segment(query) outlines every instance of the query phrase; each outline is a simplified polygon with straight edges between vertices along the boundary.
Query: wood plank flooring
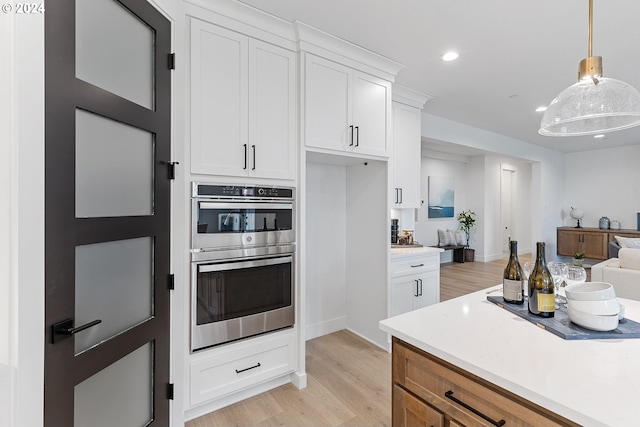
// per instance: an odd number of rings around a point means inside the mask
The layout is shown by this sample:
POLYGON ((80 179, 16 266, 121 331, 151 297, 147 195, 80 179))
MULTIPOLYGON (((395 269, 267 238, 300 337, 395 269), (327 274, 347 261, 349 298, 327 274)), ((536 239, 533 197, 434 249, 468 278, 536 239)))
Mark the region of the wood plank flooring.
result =
MULTIPOLYGON (((305 389, 299 390, 292 385, 288 384, 185 423, 187 427, 255 426, 327 426, 336 427, 359 426, 389 426, 391 422, 391 354, 344 330, 311 340, 306 343, 306 361, 308 384, 305 389)), ((441 266, 441 302, 446 300, 501 283, 502 274, 507 262, 507 258, 485 263, 478 262, 445 264, 441 266)), ((526 254, 520 257, 521 264, 530 259, 526 254)))

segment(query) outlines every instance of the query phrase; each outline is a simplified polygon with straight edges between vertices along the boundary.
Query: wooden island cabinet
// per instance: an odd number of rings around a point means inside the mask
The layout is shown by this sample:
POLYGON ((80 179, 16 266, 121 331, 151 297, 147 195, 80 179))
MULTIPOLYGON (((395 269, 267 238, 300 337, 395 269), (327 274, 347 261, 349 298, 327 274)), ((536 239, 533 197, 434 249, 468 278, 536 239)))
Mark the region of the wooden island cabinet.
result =
POLYGON ((392 426, 428 426, 451 427, 474 426, 572 426, 579 425, 482 379, 394 337, 393 342, 392 376, 393 380, 392 399, 392 426))
POLYGON ((608 246, 609 242, 614 241, 616 236, 629 237, 640 237, 640 231, 623 229, 618 230, 593 228, 584 227, 580 228, 570 227, 557 227, 557 254, 563 256, 572 256, 577 252, 583 252, 587 258, 604 260, 608 258, 608 246))

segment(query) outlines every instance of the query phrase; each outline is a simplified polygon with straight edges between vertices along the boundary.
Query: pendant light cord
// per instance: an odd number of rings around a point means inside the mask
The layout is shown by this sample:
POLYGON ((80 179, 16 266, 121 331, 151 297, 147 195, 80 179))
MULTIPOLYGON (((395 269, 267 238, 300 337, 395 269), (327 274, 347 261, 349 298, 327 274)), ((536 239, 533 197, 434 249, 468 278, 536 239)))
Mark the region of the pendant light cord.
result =
POLYGON ((593 0, 589 0, 589 16, 588 37, 588 57, 592 57, 592 42, 593 20, 593 0))

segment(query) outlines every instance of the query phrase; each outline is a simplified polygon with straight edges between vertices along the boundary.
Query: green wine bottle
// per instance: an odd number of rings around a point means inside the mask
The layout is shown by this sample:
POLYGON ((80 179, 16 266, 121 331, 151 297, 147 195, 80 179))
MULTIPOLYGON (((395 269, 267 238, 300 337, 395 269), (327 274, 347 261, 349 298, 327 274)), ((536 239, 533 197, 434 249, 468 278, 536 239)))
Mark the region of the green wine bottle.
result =
POLYGON ((554 281, 547 267, 545 252, 545 242, 537 242, 537 251, 535 265, 529 277, 528 306, 529 312, 537 316, 549 318, 554 316, 555 309, 554 296, 554 281))
POLYGON ((524 304, 524 273, 518 259, 517 250, 517 241, 511 239, 510 244, 510 256, 506 267, 503 274, 503 298, 506 303, 517 304, 524 304))

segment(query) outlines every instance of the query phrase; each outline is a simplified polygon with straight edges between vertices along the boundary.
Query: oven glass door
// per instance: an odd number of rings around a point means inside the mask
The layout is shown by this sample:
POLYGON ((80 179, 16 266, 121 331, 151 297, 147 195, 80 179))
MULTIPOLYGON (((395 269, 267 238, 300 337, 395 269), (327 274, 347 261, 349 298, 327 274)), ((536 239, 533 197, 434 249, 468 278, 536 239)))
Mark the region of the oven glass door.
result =
POLYGON ((292 230, 293 214, 292 203, 243 203, 223 202, 197 201, 197 234, 263 232, 292 230))
POLYGON ((293 297, 292 262, 291 255, 282 257, 214 264, 198 264, 196 297, 195 310, 196 324, 200 325, 249 316, 260 313, 272 311, 291 306, 293 297))

